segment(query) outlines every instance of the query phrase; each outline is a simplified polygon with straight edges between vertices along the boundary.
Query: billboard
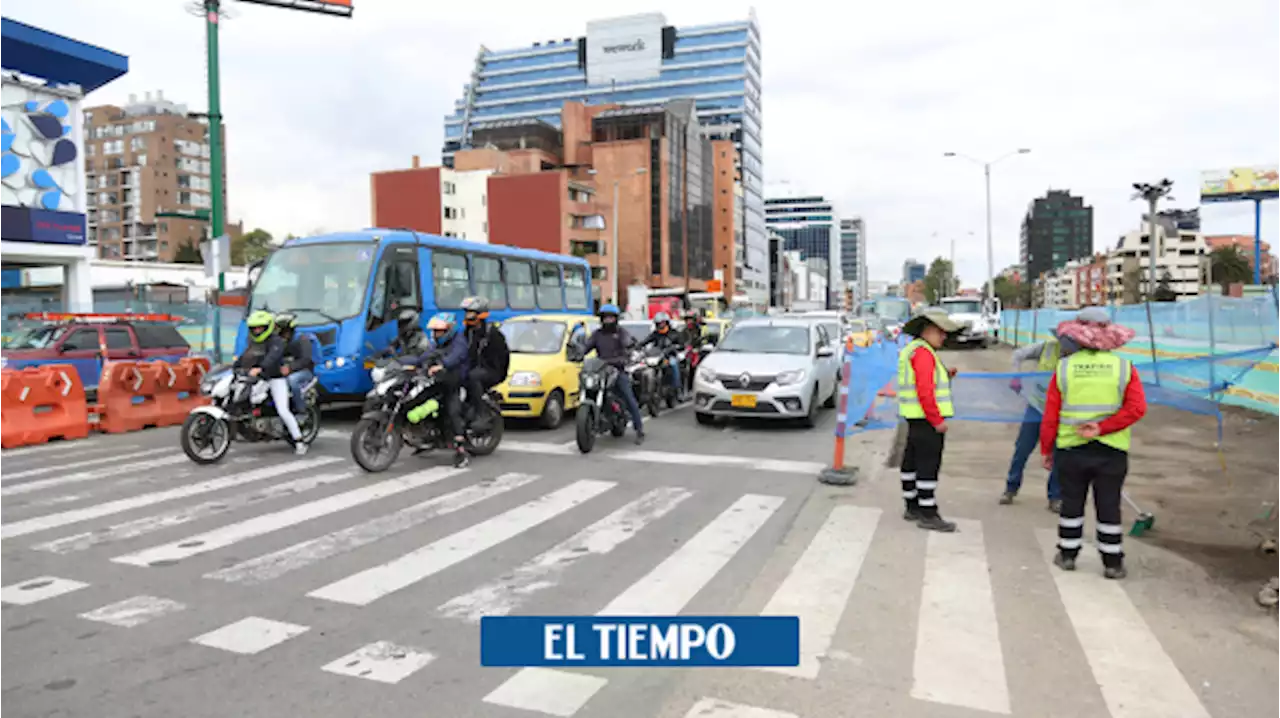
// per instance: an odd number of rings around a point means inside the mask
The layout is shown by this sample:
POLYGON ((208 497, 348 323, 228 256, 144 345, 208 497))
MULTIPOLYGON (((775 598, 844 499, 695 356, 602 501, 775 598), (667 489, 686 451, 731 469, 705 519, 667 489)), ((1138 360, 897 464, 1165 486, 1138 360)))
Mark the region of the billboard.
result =
POLYGON ((1200 194, 1202 203, 1245 201, 1280 198, 1280 176, 1275 165, 1267 166, 1237 167, 1224 170, 1206 171, 1202 173, 1200 194))
POLYGON ((588 23, 586 42, 586 64, 588 84, 594 86, 620 82, 656 79, 660 76, 663 52, 663 29, 666 18, 660 13, 648 13, 588 23))
POLYGON ((240 0, 245 2, 289 9, 349 17, 353 14, 353 0, 240 0))
POLYGON ((6 77, 0 91, 0 116, 2 120, 3 177, 0 181, 0 203, 8 207, 23 207, 56 212, 84 213, 86 206, 85 162, 83 155, 83 122, 80 99, 65 91, 56 90, 6 77))

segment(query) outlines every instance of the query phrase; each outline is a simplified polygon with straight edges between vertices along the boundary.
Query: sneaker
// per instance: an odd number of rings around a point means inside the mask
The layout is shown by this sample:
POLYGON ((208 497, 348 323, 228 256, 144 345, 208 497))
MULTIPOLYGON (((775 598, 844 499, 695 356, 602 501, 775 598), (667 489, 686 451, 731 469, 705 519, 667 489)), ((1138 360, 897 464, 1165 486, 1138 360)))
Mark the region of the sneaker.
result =
POLYGON ((911 522, 915 522, 921 519, 922 515, 918 509, 908 508, 904 510, 903 519, 911 522))
POLYGON ((1052 499, 1048 501, 1047 510, 1058 515, 1061 511, 1062 505, 1062 501, 1059 499, 1052 499))
POLYGON ((1016 492, 1005 491, 1001 496, 999 500, 999 504, 1003 505, 1007 505, 1012 504, 1016 495, 1016 492))
POLYGON ((1074 571, 1076 568, 1076 559, 1065 555, 1060 552, 1054 557, 1053 563, 1061 569, 1065 571, 1074 571))
POLYGON ((294 451, 295 455, 300 456, 305 455, 308 451, 309 445, 303 442, 297 442, 294 447, 294 451))
POLYGON ((933 515, 921 516, 917 522, 917 526, 924 529, 947 533, 956 531, 956 523, 945 520, 938 513, 933 515))
POLYGON ((1106 567, 1104 570, 1104 578, 1116 580, 1125 578, 1127 574, 1126 568, 1122 565, 1120 566, 1106 567))
POLYGON ((455 452, 453 463, 453 467, 458 469, 465 468, 469 465, 469 456, 465 450, 459 450, 455 452))
POLYGON ((642 445, 645 440, 645 434, 642 432, 637 432, 634 441, 636 445, 642 445))

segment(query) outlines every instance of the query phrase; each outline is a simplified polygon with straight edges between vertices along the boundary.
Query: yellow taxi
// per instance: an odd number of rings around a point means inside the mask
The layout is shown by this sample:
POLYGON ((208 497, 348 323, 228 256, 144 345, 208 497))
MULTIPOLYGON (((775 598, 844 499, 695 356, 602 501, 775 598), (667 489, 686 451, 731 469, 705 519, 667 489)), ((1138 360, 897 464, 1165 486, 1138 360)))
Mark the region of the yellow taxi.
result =
POLYGON ((714 336, 717 342, 722 339, 727 332, 731 324, 731 320, 721 318, 707 317, 703 321, 703 336, 714 336))
POLYGON ((500 327, 509 347, 510 361, 507 380, 494 388, 501 396, 502 415, 506 418, 537 418, 545 428, 556 428, 561 424, 567 411, 576 408, 580 402, 579 383, 581 363, 569 361, 566 351, 571 342, 583 342, 600 325, 597 318, 585 315, 555 314, 541 314, 513 317, 503 322, 500 327))
POLYGON ((863 319, 852 319, 848 321, 846 332, 846 349, 851 350, 856 347, 863 348, 871 346, 874 342, 876 338, 876 330, 863 319))

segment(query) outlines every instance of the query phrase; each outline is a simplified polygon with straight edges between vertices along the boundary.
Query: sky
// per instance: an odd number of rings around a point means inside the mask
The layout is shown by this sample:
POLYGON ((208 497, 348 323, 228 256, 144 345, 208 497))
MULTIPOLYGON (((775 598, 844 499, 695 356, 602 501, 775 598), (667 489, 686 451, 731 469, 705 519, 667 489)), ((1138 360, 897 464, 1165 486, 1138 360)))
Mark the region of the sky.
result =
MULTIPOLYGON (((869 278, 896 281, 906 258, 927 262, 955 248, 959 275, 966 286, 979 286, 987 276, 985 204, 982 166, 942 155, 949 150, 989 161, 1024 146, 1032 152, 999 162, 992 170, 992 230, 995 271, 1018 261, 1018 231, 1029 202, 1049 189, 1069 189, 1095 208, 1094 249, 1102 251, 1139 223, 1144 207, 1132 198, 1132 183, 1173 179, 1173 207, 1196 207, 1201 170, 1276 163, 1280 153, 1280 8, 1274 0, 1234 0, 1228 14, 1207 3, 1097 0, 1062 3, 986 0, 976 2, 850 3, 762 0, 755 5, 762 31, 764 172, 766 183, 832 198, 842 216, 860 215, 867 223, 869 278)), ((369 226, 369 172, 408 167, 414 154, 437 165, 444 121, 467 81, 480 45, 500 49, 584 34, 588 20, 656 10, 677 26, 746 18, 749 2, 594 2, 490 0, 482 6, 414 0, 356 0, 352 19, 330 17, 224 0, 232 12, 221 28, 222 111, 228 128, 229 217, 280 236, 369 226)), ((130 95, 157 91, 197 112, 207 109, 203 23, 184 0, 5 0, 4 15, 124 54, 130 57, 130 73, 90 95, 85 104, 124 104, 130 95)), ((1203 207, 1205 232, 1253 234, 1253 205, 1249 203, 1203 207)), ((1264 203, 1263 240, 1279 245, 1277 202, 1264 203)))

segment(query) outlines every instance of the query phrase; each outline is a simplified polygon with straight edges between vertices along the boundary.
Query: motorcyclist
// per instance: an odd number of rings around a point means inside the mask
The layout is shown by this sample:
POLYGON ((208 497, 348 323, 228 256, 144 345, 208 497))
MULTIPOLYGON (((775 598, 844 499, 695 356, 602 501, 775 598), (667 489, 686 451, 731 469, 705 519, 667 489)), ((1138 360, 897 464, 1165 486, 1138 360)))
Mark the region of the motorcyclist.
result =
POLYGON ((465 337, 468 347, 469 365, 466 384, 468 402, 473 419, 472 424, 475 429, 482 431, 489 428, 491 417, 482 410, 484 397, 488 390, 506 379, 509 367, 510 354, 505 337, 497 327, 488 323, 489 302, 485 297, 473 296, 462 300, 461 307, 464 312, 465 337))
MULTIPOLYGON (((419 354, 407 354, 398 359, 402 365, 424 367, 428 375, 436 378, 439 383, 439 394, 443 401, 448 430, 453 432, 454 466, 461 469, 469 464, 461 412, 459 390, 466 379, 468 360, 468 347, 464 336, 457 331, 456 321, 452 314, 442 311, 431 318, 427 327, 432 336, 432 344, 419 354)), ((427 417, 430 412, 429 401, 434 398, 435 392, 424 392, 409 402, 407 417, 410 423, 417 424, 427 417)))
POLYGON ((666 312, 660 312, 654 316, 654 330, 639 344, 642 348, 650 345, 658 347, 663 353, 663 361, 670 367, 669 382, 674 390, 678 399, 683 401, 684 386, 681 380, 680 363, 676 360, 674 355, 685 346, 685 342, 679 331, 673 331, 669 316, 666 312))
POLYGON ((297 455, 305 455, 309 446, 301 440, 301 434, 297 421, 290 408, 290 387, 281 370, 284 364, 287 342, 275 330, 276 319, 270 312, 259 310, 250 314, 246 322, 251 341, 245 351, 235 362, 234 368, 248 371, 248 376, 266 378, 273 403, 280 418, 287 430, 297 455))
POLYGON ((629 351, 635 342, 626 330, 619 326, 620 309, 611 303, 601 306, 598 313, 601 323, 600 329, 591 334, 582 351, 583 357, 594 350, 601 360, 619 370, 614 387, 626 406, 636 432, 635 444, 642 444, 645 437, 640 409, 636 399, 630 376, 625 370, 629 357, 629 351))
POLYGON ((696 311, 689 311, 685 317, 684 335, 683 339, 686 346, 697 347, 703 335, 704 327, 700 314, 696 311))
POLYGON ((399 310, 396 317, 397 325, 397 334, 383 354, 387 356, 420 355, 430 350, 430 341, 420 327, 420 312, 415 307, 406 307, 399 310))
POLYGON ((280 373, 286 379, 290 389, 292 400, 291 410, 296 414, 301 414, 306 411, 303 390, 314 377, 314 368, 313 335, 296 333, 297 316, 289 312, 283 312, 276 315, 275 324, 280 336, 286 343, 285 360, 281 367, 280 373))

